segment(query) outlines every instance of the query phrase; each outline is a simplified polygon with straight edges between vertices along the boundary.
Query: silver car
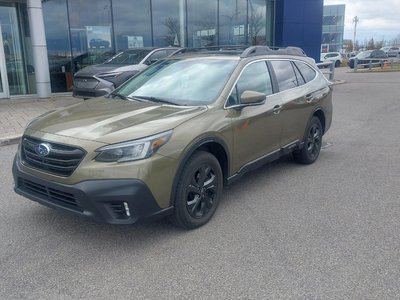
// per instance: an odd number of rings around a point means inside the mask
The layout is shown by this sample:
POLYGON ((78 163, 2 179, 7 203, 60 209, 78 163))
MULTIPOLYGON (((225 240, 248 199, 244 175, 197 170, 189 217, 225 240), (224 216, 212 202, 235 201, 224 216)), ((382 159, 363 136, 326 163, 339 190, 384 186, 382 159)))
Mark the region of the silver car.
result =
POLYGON ((156 61, 171 55, 180 50, 181 48, 169 47, 167 48, 138 48, 126 50, 117 54, 105 62, 101 64, 89 66, 81 70, 74 74, 73 96, 81 98, 91 98, 105 95, 111 92, 128 79, 145 69, 151 64, 156 61))

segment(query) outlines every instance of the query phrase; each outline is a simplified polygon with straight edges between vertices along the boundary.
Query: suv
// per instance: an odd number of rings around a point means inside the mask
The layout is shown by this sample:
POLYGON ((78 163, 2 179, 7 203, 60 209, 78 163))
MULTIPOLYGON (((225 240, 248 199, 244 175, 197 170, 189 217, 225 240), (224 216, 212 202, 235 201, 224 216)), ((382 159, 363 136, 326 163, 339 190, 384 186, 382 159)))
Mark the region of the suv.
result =
POLYGON ((146 68, 151 64, 158 60, 173 54, 182 48, 167 47, 169 48, 140 48, 130 49, 119 53, 108 60, 104 63, 87 67, 74 74, 73 96, 87 99, 93 97, 103 96, 109 93, 128 79, 146 68))
POLYGON ((174 223, 184 228, 196 228, 208 222, 213 215, 220 201, 224 185, 230 184, 248 172, 287 154, 293 154, 294 160, 303 164, 315 163, 320 153, 323 136, 330 127, 332 118, 332 94, 329 82, 319 70, 313 59, 306 57, 301 49, 291 47, 273 50, 265 46, 254 46, 244 50, 190 51, 159 61, 129 80, 107 97, 96 98, 62 109, 50 112, 32 121, 26 128, 13 164, 15 192, 49 207, 69 212, 101 222, 116 224, 131 224, 141 220, 169 215, 174 223))
POLYGON ((399 47, 394 46, 390 48, 387 53, 388 57, 396 57, 400 55, 400 47, 399 47))
POLYGON ((325 53, 321 54, 321 62, 326 62, 331 61, 334 63, 335 67, 340 67, 341 64, 343 60, 342 55, 338 52, 328 52, 330 53, 325 53))
POLYGON ((388 58, 387 56, 383 50, 366 50, 368 51, 363 51, 358 53, 355 57, 351 57, 348 61, 348 65, 352 70, 355 66, 355 62, 357 58, 357 65, 362 66, 365 68, 369 67, 369 63, 379 63, 383 61, 384 62, 388 58))

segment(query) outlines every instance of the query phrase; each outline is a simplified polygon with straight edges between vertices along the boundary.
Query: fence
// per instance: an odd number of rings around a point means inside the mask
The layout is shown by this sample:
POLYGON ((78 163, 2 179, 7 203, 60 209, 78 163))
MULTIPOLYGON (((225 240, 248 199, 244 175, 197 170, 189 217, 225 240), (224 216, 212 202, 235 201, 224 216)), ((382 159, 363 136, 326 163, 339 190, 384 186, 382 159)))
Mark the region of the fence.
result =
POLYGON ((358 63, 358 58, 354 58, 354 72, 357 72, 358 68, 362 67, 363 68, 368 68, 370 71, 373 67, 374 68, 380 67, 381 69, 392 68, 395 66, 399 66, 400 62, 399 58, 383 59, 369 59, 367 63, 363 63, 363 64, 358 63))

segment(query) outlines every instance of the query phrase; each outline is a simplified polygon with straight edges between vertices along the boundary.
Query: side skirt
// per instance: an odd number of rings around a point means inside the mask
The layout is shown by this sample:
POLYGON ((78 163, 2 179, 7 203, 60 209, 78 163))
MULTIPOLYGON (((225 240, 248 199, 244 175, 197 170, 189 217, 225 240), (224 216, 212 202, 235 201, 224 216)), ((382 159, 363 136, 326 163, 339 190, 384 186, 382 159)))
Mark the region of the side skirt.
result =
POLYGON ((233 183, 240 179, 243 175, 251 171, 258 169, 264 165, 276 160, 283 156, 288 154, 300 148, 304 143, 300 143, 298 139, 295 141, 290 143, 268 154, 246 164, 240 168, 240 170, 235 174, 226 179, 226 184, 228 185, 233 183))

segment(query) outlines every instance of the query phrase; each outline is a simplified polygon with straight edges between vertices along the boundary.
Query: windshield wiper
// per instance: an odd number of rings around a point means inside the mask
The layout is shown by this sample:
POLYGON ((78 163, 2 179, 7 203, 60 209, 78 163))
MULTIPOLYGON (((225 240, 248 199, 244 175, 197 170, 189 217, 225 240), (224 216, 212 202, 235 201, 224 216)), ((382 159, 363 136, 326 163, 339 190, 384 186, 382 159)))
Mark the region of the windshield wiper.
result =
POLYGON ((143 99, 142 99, 135 97, 131 97, 123 95, 119 93, 113 93, 109 94, 114 98, 117 97, 124 100, 135 101, 135 100, 138 101, 143 102, 143 99))
POLYGON ((173 105, 180 105, 171 101, 160 98, 153 97, 149 96, 133 96, 133 98, 141 99, 153 102, 159 103, 163 103, 173 105))

